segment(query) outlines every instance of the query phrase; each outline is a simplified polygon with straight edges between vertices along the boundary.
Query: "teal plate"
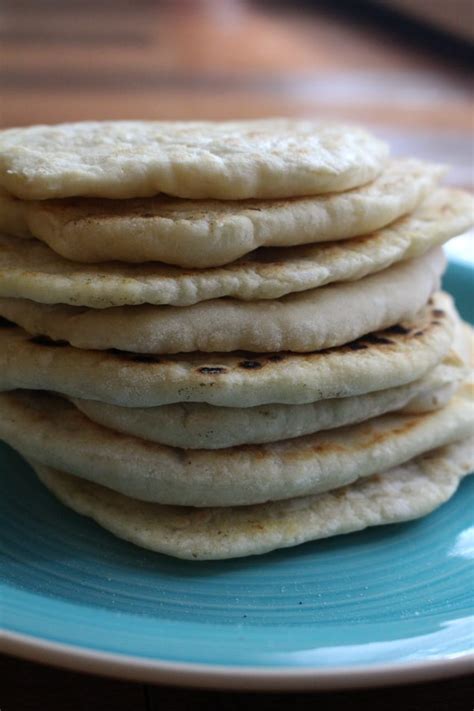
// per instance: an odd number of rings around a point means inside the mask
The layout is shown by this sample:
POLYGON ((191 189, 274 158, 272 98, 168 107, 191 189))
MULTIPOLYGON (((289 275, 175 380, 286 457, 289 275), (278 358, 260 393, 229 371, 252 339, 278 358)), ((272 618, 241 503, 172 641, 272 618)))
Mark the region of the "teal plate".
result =
MULTIPOLYGON (((341 688, 433 678, 468 671, 473 662, 474 500, 474 477, 464 481, 454 499, 429 516, 410 523, 387 526, 257 557, 219 562, 183 562, 145 551, 114 538, 94 523, 64 508, 39 484, 29 467, 7 445, 0 448, 0 559, 2 579, 0 603, 4 632, 2 649, 13 654, 78 669, 146 681, 240 689, 341 688)), ((459 261, 451 263, 444 284, 455 296, 463 316, 473 321, 472 304, 473 267, 459 261)))

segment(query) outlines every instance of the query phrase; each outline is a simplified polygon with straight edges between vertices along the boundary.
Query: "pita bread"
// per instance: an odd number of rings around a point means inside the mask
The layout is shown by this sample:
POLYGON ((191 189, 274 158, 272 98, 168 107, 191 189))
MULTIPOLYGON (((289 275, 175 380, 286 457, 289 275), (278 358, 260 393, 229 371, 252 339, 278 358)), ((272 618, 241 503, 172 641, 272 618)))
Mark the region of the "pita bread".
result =
POLYGON ((0 235, 0 296, 26 299, 49 304, 65 304, 98 308, 143 304, 185 306, 212 299, 229 296, 240 300, 275 299, 290 293, 305 291, 334 282, 357 280, 387 268, 398 261, 420 256, 433 247, 441 244, 469 227, 474 213, 474 202, 469 194, 452 190, 438 190, 411 216, 403 218, 393 225, 370 235, 330 244, 258 251, 228 266, 204 270, 182 270, 161 264, 125 265, 118 262, 91 266, 79 264, 62 258, 42 243, 0 235))
POLYGON ((195 199, 208 198, 224 199, 279 198, 346 190, 367 183, 380 173, 388 155, 388 146, 358 127, 304 120, 284 119, 266 119, 250 121, 205 122, 164 122, 122 121, 88 122, 9 129, 0 133, 0 185, 11 194, 24 199, 43 199, 76 196, 92 196, 118 199, 150 196, 160 193, 195 199))
POLYGON ((139 502, 105 488, 33 462, 38 477, 59 500, 77 512, 91 518, 117 536, 144 548, 184 559, 221 559, 260 554, 310 541, 361 530, 371 526, 407 521, 425 516, 451 498, 458 488, 460 480, 474 468, 474 448, 472 440, 463 440, 429 452, 384 473, 371 476, 345 487, 323 494, 246 507, 194 509, 139 502))
POLYGON ((66 305, 47 305, 20 299, 0 299, 0 315, 20 325, 33 335, 45 335, 54 340, 63 340, 78 348, 101 350, 111 348, 139 353, 168 354, 198 351, 207 353, 243 350, 254 352, 308 352, 345 344, 375 330, 386 328, 415 315, 425 305, 433 291, 438 288, 445 265, 445 258, 440 248, 435 248, 420 257, 394 265, 383 271, 354 282, 336 284, 271 300, 244 302, 229 298, 206 301, 186 307, 141 305, 96 310, 66 305))
POLYGON ((29 458, 105 486, 133 498, 167 504, 205 507, 246 505, 319 493, 352 483, 358 479, 398 465, 429 450, 472 435, 474 425, 473 383, 464 384, 445 408, 418 415, 394 413, 370 419, 366 422, 280 442, 213 450, 185 450, 168 447, 116 432, 92 422, 67 401, 52 395, 22 391, 0 394, 0 437, 29 458))
POLYGON ((248 407, 271 403, 302 404, 330 398, 348 397, 402 385, 422 377, 445 357, 453 341, 457 319, 451 296, 438 292, 412 321, 404 321, 389 329, 377 332, 344 346, 310 354, 277 353, 263 354, 236 353, 220 354, 198 354, 159 357, 114 351, 93 351, 76 349, 61 341, 53 341, 43 336, 33 337, 13 324, 0 320, 0 391, 18 388, 52 390, 73 397, 96 400, 127 407, 146 407, 182 402, 202 402, 225 407, 248 407))
POLYGON ((81 262, 107 262, 114 259, 132 263, 159 261, 184 267, 210 267, 229 263, 261 246, 281 247, 345 239, 375 231, 411 212, 432 192, 444 171, 441 167, 411 159, 389 161, 383 173, 370 183, 343 193, 267 201, 192 201, 162 196, 150 198, 123 200, 90 199, 84 198, 35 201, 22 201, 0 192, 0 231, 22 237, 32 235, 42 240, 63 257, 81 262))
POLYGON ((474 332, 472 328, 459 322, 453 347, 443 361, 422 378, 406 385, 347 398, 330 399, 304 405, 283 405, 275 404, 251 408, 217 407, 199 403, 183 403, 151 408, 130 408, 115 406, 91 400, 72 399, 77 408, 92 421, 114 430, 160 444, 187 449, 216 449, 247 444, 256 444, 303 436, 320 431, 357 423, 393 411, 401 410, 412 413, 426 412, 446 405, 469 372, 469 364, 474 358, 474 332))
POLYGON ((407 385, 348 398, 338 398, 301 405, 287 405, 275 404, 251 408, 216 407, 198 403, 182 403, 152 408, 127 408, 102 403, 92 400, 72 399, 77 408, 91 420, 106 427, 156 443, 187 449, 217 449, 242 445, 266 443, 303 436, 320 431, 362 422, 373 417, 402 409, 406 412, 425 412, 446 405, 467 372, 460 363, 451 369, 451 380, 445 381, 446 369, 443 374, 436 368, 423 378, 407 385))

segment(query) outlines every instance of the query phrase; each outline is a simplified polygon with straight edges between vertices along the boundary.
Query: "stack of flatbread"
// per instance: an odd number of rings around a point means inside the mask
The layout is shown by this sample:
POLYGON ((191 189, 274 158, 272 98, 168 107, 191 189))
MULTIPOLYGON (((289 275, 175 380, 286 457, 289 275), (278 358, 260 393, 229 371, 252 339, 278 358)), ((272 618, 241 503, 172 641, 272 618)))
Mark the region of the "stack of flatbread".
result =
POLYGON ((180 557, 203 559, 245 556, 376 525, 421 517, 448 499, 474 464, 471 435, 474 419, 471 370, 472 333, 461 321, 449 296, 439 290, 445 263, 441 244, 471 226, 473 201, 465 192, 438 187, 444 169, 418 160, 389 158, 387 146, 361 128, 284 119, 225 123, 95 122, 4 130, 0 137, 0 436, 28 459, 45 485, 67 505, 135 544, 180 557))

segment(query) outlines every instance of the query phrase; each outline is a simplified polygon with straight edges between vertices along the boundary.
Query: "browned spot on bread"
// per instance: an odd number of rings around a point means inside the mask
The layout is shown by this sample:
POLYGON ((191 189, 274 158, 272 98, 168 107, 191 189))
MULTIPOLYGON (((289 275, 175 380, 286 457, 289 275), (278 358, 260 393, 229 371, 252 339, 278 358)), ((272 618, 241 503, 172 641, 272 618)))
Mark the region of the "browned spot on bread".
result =
POLYGON ((153 355, 145 354, 135 354, 133 355, 126 355, 127 359, 133 362, 142 363, 151 363, 156 364, 161 362, 161 359, 153 355))
POLYGON ((103 353, 131 362, 147 364, 158 364, 162 363, 162 358, 151 354, 137 354, 128 352, 113 348, 109 348, 105 350, 104 349, 103 353))
POLYGON ((403 326, 399 324, 397 324, 385 330, 389 333, 400 335, 405 335, 409 333, 410 329, 403 326))
POLYGON ((339 499, 343 499, 346 495, 349 488, 348 486, 343 486, 329 492, 334 498, 339 499))
MULTIPOLYGON (((266 450, 257 446, 252 446, 248 448, 248 449, 253 452, 253 455, 255 459, 259 460, 263 460, 271 456, 266 450)), ((244 450, 246 449, 245 445, 240 449, 244 450)), ((235 448, 238 449, 240 448, 235 448)))
POLYGON ((379 336, 375 334, 369 334, 363 338, 364 341, 373 344, 393 344, 393 341, 385 337, 379 336))
POLYGON ((44 346, 49 347, 64 347, 69 345, 68 341, 62 340, 54 340, 45 335, 39 335, 29 339, 30 342, 35 344, 44 346))
POLYGON ((390 431, 372 432, 368 432, 367 442, 359 445, 361 449, 364 448, 368 448, 372 446, 376 443, 381 443, 388 439, 390 440, 398 435, 402 435, 419 426, 421 416, 417 416, 416 418, 410 417, 411 418, 406 417, 406 421, 399 426, 389 430, 390 431))
POLYGON ((239 366, 246 369, 259 369, 263 367, 262 363, 256 360, 246 360, 239 362, 239 366))
POLYGON ((340 452, 344 452, 348 449, 344 445, 340 445, 333 442, 331 443, 327 443, 323 442, 323 443, 315 445, 307 449, 302 452, 306 457, 311 456, 311 453, 327 453, 340 452))
POLYGON ((346 345, 347 348, 354 351, 359 350, 366 349, 369 347, 368 346, 358 341, 354 341, 347 344, 346 345))
POLYGON ((436 318, 440 318, 445 315, 445 311, 441 309, 433 309, 432 313, 436 318))
POLYGON ((227 369, 225 367, 217 366, 204 366, 199 368, 198 367, 197 371, 203 374, 210 374, 208 375, 220 374, 225 373, 227 369))

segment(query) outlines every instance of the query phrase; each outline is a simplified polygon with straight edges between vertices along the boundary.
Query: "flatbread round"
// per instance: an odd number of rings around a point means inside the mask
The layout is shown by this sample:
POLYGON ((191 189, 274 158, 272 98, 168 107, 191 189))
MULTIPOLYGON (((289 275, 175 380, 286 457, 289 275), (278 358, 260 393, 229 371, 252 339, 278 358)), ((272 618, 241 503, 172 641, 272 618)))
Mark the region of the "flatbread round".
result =
POLYGON ((461 479, 474 468, 474 444, 469 438, 424 454, 395 468, 328 493, 253 506, 222 508, 196 509, 166 506, 136 501, 98 485, 33 462, 38 477, 59 500, 77 512, 91 518, 117 536, 144 548, 180 558, 197 560, 233 558, 264 553, 310 541, 361 530, 371 526, 407 521, 427 515, 454 495, 461 479))
POLYGON ((393 411, 420 413, 445 406, 469 372, 470 364, 474 356, 474 329, 459 321, 453 346, 442 362, 421 378, 405 385, 350 397, 329 399, 302 405, 288 405, 274 404, 252 408, 218 407, 200 403, 184 403, 148 408, 120 407, 92 400, 72 399, 77 408, 91 420, 111 429, 157 443, 185 449, 216 449, 247 444, 257 444, 308 435, 319 431, 354 424, 393 411))
POLYGON ((191 201, 162 195, 151 198, 116 200, 79 198, 58 200, 22 201, 0 191, 0 231, 17 236, 34 236, 44 241, 57 253, 69 259, 81 262, 105 262, 116 260, 132 263, 158 261, 183 267, 210 267, 229 263, 262 246, 282 247, 346 239, 374 231, 413 211, 434 189, 443 172, 441 167, 411 159, 390 161, 382 173, 369 184, 341 193, 277 200, 218 201, 214 200, 191 201))
POLYGON ((49 304, 64 304, 97 308, 143 304, 185 306, 221 297, 231 297, 241 300, 276 299, 291 293, 306 291, 334 282, 354 281, 387 268, 398 261, 416 257, 469 228, 474 212, 474 202, 469 194, 453 190, 438 190, 411 215, 373 234, 331 244, 278 249, 262 249, 232 264, 219 268, 186 271, 160 264, 128 265, 116 262, 98 265, 82 265, 60 257, 41 242, 0 235, 0 297, 22 298, 49 304))
POLYGON ((369 182, 380 173, 388 155, 387 145, 358 127, 293 119, 266 119, 250 121, 198 122, 94 121, 10 129, 0 132, 0 185, 11 194, 24 199, 43 199, 74 196, 93 196, 118 199, 151 196, 160 192, 191 199, 211 198, 224 199, 279 198, 346 190, 369 182))
POLYGON ((302 404, 324 399, 346 397, 402 385, 422 377, 446 356, 453 341, 457 319, 451 297, 438 292, 413 320, 400 322, 390 329, 373 333, 352 343, 326 351, 306 354, 281 353, 259 354, 240 353, 179 355, 162 357, 121 352, 80 350, 60 341, 53 341, 43 336, 32 336, 13 324, 0 319, 0 391, 19 388, 49 390, 84 399, 91 399, 127 407, 146 407, 182 402, 202 402, 224 407, 248 407, 271 403, 302 404))
POLYGON ((254 352, 277 352, 281 351, 308 352, 345 344, 375 330, 386 328, 416 315, 439 285, 446 261, 439 246, 418 258, 396 264, 382 271, 354 282, 340 283, 286 296, 278 300, 265 300, 246 302, 228 298, 209 300, 186 307, 162 306, 125 306, 99 310, 65 305, 48 305, 20 299, 0 299, 0 315, 20 325, 33 335, 45 335, 56 340, 64 340, 78 348, 99 350, 111 348, 139 353, 156 354, 184 353, 198 351, 207 353, 243 350, 254 352))
POLYGON ((394 411, 424 412, 446 405, 465 374, 465 369, 459 360, 450 367, 438 366, 425 377, 406 385, 347 398, 336 398, 303 405, 290 405, 274 404, 251 408, 218 407, 196 403, 183 403, 151 408, 126 408, 90 400, 72 399, 76 407, 92 421, 117 431, 149 441, 185 449, 217 449, 248 444, 258 444, 303 436, 320 431, 362 422, 373 417, 394 411))
POLYGON ((445 408, 422 414, 387 414, 362 423, 280 442, 215 450, 185 450, 168 447, 116 432, 92 422, 66 400, 45 394, 22 391, 0 394, 0 437, 31 459, 108 487, 133 498, 167 504, 204 507, 246 505, 319 493, 350 484, 358 479, 398 465, 433 448, 470 436, 474 426, 474 384, 467 382, 445 408))

